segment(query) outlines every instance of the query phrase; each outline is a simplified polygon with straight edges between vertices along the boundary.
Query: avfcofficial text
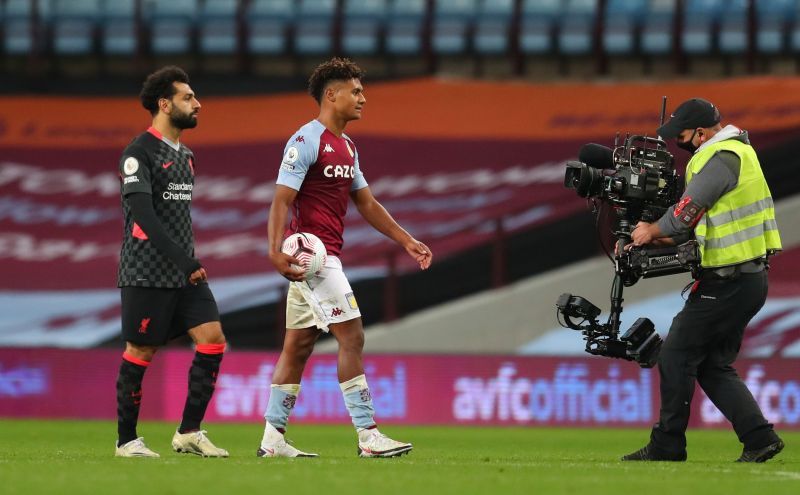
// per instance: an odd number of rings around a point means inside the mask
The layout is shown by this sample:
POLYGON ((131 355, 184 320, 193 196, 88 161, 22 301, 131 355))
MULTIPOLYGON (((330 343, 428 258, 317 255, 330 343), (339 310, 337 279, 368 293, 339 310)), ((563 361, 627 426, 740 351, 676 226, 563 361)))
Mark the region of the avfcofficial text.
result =
MULTIPOLYGON (((768 376, 763 365, 753 365, 742 375, 746 377, 745 383, 758 403, 768 421, 788 425, 796 425, 800 423, 800 382, 793 380, 784 381, 773 379, 764 379, 768 376)), ((726 421, 725 417, 714 405, 708 397, 703 394, 700 410, 701 420, 707 424, 719 424, 726 421)))
POLYGON ((602 423, 646 423, 652 420, 651 378, 648 371, 641 370, 637 379, 621 379, 620 367, 616 364, 609 365, 607 378, 590 378, 589 367, 585 364, 562 363, 557 366, 554 378, 516 377, 517 369, 515 363, 504 363, 499 369, 496 377, 487 379, 482 378, 460 377, 454 383, 455 396, 452 407, 454 418, 461 421, 504 421, 524 423, 536 422, 581 423, 591 422, 602 423))
POLYGON ((168 187, 168 191, 165 191, 162 196, 164 200, 172 200, 191 201, 192 197, 191 192, 193 188, 193 184, 179 183, 169 183, 168 187), (176 193, 170 191, 189 191, 188 193, 184 192, 180 192, 176 193))
MULTIPOLYGON (((232 419, 251 419, 260 418, 266 408, 270 390, 271 377, 274 370, 274 364, 265 362, 259 365, 255 373, 246 373, 222 372, 218 377, 215 396, 211 406, 220 417, 232 419)), ((337 362, 328 360, 318 360, 310 365, 303 380, 302 389, 292 414, 295 419, 305 419, 319 421, 338 420, 348 417, 348 412, 344 405, 337 375, 337 362)), ((405 364, 397 362, 392 368, 379 372, 375 366, 367 362, 364 369, 370 378, 369 385, 375 408, 381 411, 381 417, 403 419, 407 414, 407 381, 405 364)))

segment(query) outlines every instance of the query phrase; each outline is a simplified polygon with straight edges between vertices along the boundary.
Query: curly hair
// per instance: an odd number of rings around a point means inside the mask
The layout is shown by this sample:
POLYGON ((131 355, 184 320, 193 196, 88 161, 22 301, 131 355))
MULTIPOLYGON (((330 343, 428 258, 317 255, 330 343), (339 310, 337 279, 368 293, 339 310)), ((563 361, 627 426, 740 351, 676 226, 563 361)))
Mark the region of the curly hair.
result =
POLYGON ((189 84, 189 77, 184 70, 176 66, 166 66, 149 75, 144 82, 139 96, 143 107, 149 111, 154 117, 159 111, 158 101, 163 98, 171 99, 177 92, 173 83, 177 82, 189 84))
POLYGON ((308 82, 308 92, 320 105, 322 97, 322 94, 328 84, 332 81, 347 81, 351 79, 361 79, 366 72, 349 59, 343 58, 335 57, 317 66, 311 75, 308 82))

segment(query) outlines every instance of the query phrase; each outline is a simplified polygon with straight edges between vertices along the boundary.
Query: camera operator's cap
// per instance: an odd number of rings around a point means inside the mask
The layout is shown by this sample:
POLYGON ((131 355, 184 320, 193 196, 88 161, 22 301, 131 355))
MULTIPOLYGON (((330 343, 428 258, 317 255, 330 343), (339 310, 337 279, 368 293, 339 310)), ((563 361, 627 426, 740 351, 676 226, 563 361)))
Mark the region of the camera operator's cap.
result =
POLYGON ((671 116, 670 120, 665 124, 658 128, 657 133, 663 139, 675 139, 684 129, 691 129, 711 127, 720 122, 720 117, 719 110, 709 101, 699 98, 693 98, 680 104, 671 116))

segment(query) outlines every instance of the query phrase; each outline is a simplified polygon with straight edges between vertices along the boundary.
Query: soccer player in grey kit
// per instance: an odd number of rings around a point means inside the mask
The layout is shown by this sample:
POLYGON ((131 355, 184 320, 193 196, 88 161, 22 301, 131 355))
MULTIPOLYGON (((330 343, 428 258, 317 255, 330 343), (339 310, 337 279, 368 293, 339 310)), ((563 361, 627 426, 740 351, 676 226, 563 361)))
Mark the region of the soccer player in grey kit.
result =
POLYGON ((378 431, 370 392, 364 372, 362 356, 364 336, 359 308, 339 259, 343 241, 343 226, 349 197, 370 225, 403 247, 424 271, 430 266, 432 255, 430 249, 401 228, 371 193, 360 167, 357 149, 344 130, 349 121, 360 119, 366 101, 361 82, 363 71, 350 60, 334 58, 318 66, 309 79, 309 92, 321 106, 319 116, 299 129, 287 142, 270 211, 268 232, 270 260, 279 272, 291 282, 287 298, 287 327, 283 348, 275 368, 267 410, 265 430, 257 455, 261 457, 317 457, 286 443, 284 435, 290 413, 296 402, 305 365, 321 333, 330 331, 338 342, 338 377, 344 400, 358 434, 358 452, 361 457, 394 457, 410 452, 412 444, 392 440, 378 431), (298 260, 281 252, 282 238, 294 232, 312 233, 321 239, 327 248, 327 262, 319 274, 307 279, 291 264, 299 264, 298 260), (284 230, 290 206, 294 211, 289 228, 284 230))

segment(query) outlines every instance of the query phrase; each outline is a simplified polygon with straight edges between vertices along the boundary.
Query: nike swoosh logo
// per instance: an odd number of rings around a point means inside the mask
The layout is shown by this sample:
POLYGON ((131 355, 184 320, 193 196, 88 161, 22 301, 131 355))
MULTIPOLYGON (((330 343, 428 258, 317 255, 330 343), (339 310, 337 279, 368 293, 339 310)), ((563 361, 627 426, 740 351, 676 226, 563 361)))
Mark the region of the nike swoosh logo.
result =
POLYGON ((162 164, 162 166, 165 170, 166 169, 171 166, 174 162, 175 161, 172 161, 162 164))

